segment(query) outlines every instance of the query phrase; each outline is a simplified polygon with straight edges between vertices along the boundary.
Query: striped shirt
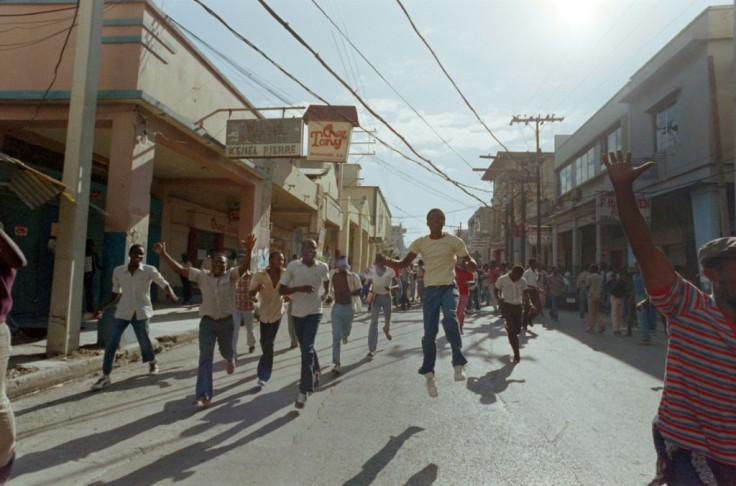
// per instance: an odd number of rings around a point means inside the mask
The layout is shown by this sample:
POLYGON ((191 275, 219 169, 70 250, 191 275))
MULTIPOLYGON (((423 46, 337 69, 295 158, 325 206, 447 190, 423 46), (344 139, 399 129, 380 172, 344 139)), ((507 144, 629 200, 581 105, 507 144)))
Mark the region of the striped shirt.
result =
POLYGON ((652 303, 668 318, 669 340, 664 387, 658 413, 658 428, 664 438, 686 449, 697 451, 714 460, 731 465, 736 465, 736 326, 725 317, 711 296, 686 281, 678 274, 671 288, 649 293, 652 303))

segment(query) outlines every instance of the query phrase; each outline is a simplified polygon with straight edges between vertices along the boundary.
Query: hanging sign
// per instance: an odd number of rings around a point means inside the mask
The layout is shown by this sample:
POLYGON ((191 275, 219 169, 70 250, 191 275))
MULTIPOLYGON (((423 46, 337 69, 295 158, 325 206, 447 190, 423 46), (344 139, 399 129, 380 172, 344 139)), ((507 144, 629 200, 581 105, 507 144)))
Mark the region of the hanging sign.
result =
POLYGON ((286 119, 273 119, 227 120, 226 152, 227 156, 233 158, 281 158, 298 157, 302 155, 303 135, 303 121, 299 118, 286 119))

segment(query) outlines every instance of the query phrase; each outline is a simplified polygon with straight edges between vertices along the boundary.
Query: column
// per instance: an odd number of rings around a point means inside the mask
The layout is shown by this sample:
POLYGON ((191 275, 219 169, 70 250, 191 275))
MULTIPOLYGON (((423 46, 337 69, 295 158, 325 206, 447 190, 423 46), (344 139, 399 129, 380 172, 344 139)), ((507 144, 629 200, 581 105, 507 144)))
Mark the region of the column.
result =
MULTIPOLYGON (((695 244, 696 250, 710 240, 720 237, 720 215, 717 188, 715 184, 695 188, 690 191, 693 227, 695 239, 695 244)), ((708 281, 701 273, 701 288, 709 290, 710 286, 708 281)))

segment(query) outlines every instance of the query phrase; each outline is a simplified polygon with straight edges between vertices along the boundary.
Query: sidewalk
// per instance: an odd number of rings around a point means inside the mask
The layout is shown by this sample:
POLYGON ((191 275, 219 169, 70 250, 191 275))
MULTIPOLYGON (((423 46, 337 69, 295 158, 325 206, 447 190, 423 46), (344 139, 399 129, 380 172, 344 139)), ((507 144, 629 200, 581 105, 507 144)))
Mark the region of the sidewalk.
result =
MULTIPOLYGON (((37 392, 88 375, 101 372, 104 350, 95 347, 97 340, 97 327, 96 323, 86 322, 80 333, 80 348, 66 357, 46 358, 46 349, 47 343, 46 339, 12 346, 6 384, 8 398, 13 399, 31 393, 37 392)), ((155 309, 154 316, 150 321, 149 332, 153 346, 157 353, 164 349, 192 341, 197 339, 199 322, 198 305, 166 306, 155 309)), ((122 367, 129 362, 140 360, 140 350, 130 325, 123 336, 115 364, 122 367)))

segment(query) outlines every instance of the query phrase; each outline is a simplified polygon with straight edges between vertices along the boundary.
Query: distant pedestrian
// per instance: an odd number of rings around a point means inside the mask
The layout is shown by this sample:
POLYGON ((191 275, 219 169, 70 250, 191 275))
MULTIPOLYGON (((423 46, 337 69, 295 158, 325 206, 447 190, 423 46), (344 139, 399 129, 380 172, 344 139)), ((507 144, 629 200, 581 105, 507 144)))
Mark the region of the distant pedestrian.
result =
POLYGON ((140 347, 143 363, 149 363, 149 374, 153 375, 158 373, 159 369, 153 348, 149 336, 149 319, 154 315, 150 292, 151 283, 155 282, 159 287, 166 290, 171 301, 177 303, 178 299, 170 285, 154 266, 141 263, 146 252, 141 244, 133 244, 129 251, 129 263, 114 268, 112 278, 112 291, 108 300, 101 305, 94 315, 98 320, 102 315, 105 309, 119 298, 112 326, 112 332, 106 345, 103 361, 103 374, 91 388, 96 391, 102 390, 111 384, 110 375, 112 371, 115 355, 123 334, 128 325, 132 326, 140 347))
POLYGON ((342 371, 341 360, 341 344, 347 344, 351 331, 356 308, 360 303, 360 298, 361 287, 360 278, 357 274, 350 271, 347 260, 342 256, 335 260, 335 268, 329 272, 329 293, 332 304, 331 320, 332 326, 332 353, 334 366, 332 372, 339 375, 342 371))
POLYGON ((392 268, 385 265, 383 254, 377 253, 375 259, 374 266, 366 273, 366 278, 370 285, 373 293, 373 299, 371 305, 371 318, 368 333, 368 357, 371 358, 375 356, 378 343, 378 322, 380 313, 382 312, 384 320, 383 332, 388 340, 392 339, 390 331, 392 310, 391 305, 391 299, 392 281, 396 278, 396 273, 392 268))
POLYGON ((417 297, 419 301, 423 301, 424 285, 424 276, 425 272, 423 259, 422 261, 421 259, 417 261, 416 270, 417 297))
POLYGON ((624 323, 624 303, 626 295, 626 290, 625 283, 620 272, 617 272, 607 284, 607 292, 610 297, 611 320, 614 335, 621 335, 624 323))
POLYGON ((254 315, 254 305, 250 293, 252 274, 250 270, 251 260, 251 256, 250 251, 238 253, 236 260, 238 267, 243 267, 246 269, 240 276, 235 285, 234 300, 234 306, 232 312, 234 322, 232 344, 233 342, 233 355, 236 362, 238 355, 237 348, 239 336, 239 328, 244 326, 247 334, 248 354, 255 352, 254 315))
POLYGON ((656 479, 650 484, 689 485, 733 485, 736 480, 736 345, 736 237, 717 238, 701 246, 698 252, 698 259, 712 287, 711 295, 703 292, 676 272, 663 251, 655 245, 649 226, 642 215, 633 188, 634 180, 656 163, 647 162, 637 167, 632 166, 630 152, 625 156, 619 151, 602 158, 614 189, 621 224, 640 268, 646 290, 653 303, 667 318, 669 334, 662 395, 653 429, 655 449, 658 455, 656 479))
MULTIPOLYGON (((186 269, 169 255, 166 251, 165 243, 161 242, 154 244, 153 250, 162 257, 168 266, 181 276, 187 276, 192 281, 197 283, 202 293, 202 302, 199 308, 200 321, 199 328, 199 363, 193 404, 198 405, 209 406, 213 397, 213 366, 215 345, 217 344, 221 355, 226 360, 226 372, 231 375, 235 369, 235 359, 233 347, 234 320, 232 314, 234 306, 233 299, 237 282, 248 269, 245 261, 238 267, 228 269, 227 256, 223 253, 215 253, 212 258, 212 271, 193 268, 186 269)), ((247 252, 252 252, 256 239, 252 233, 240 242, 247 252)))
POLYGON ((494 313, 499 312, 500 308, 498 300, 496 294, 495 289, 495 285, 499 277, 503 274, 505 274, 506 266, 505 264, 501 267, 496 260, 492 260, 489 267, 488 275, 488 279, 490 286, 490 291, 493 301, 494 313))
POLYGON ((638 262, 635 268, 635 272, 632 279, 634 290, 634 294, 636 305, 637 321, 641 335, 641 339, 638 344, 643 345, 647 345, 651 344, 651 337, 650 332, 656 318, 656 310, 649 300, 647 294, 642 274, 638 262))
POLYGON ((457 311, 459 295, 454 270, 457 256, 466 261, 470 270, 475 270, 476 262, 468 253, 465 243, 458 237, 442 231, 445 224, 445 214, 436 208, 429 211, 426 220, 431 234, 419 238, 410 245, 409 252, 403 260, 390 262, 402 268, 408 266, 420 253, 425 264, 423 309, 424 325, 424 335, 422 339, 423 361, 419 371, 425 378, 428 392, 431 397, 438 396, 434 372, 437 352, 436 339, 439 327, 439 315, 441 309, 443 314, 442 325, 451 348, 455 382, 467 380, 465 369, 467 361, 462 351, 462 343, 457 315, 457 311))
POLYGON ((529 302, 530 298, 527 281, 523 278, 524 268, 518 265, 513 267, 510 272, 499 277, 495 284, 494 289, 504 321, 508 339, 513 351, 513 362, 520 362, 520 349, 518 336, 521 332, 523 321, 523 308, 524 304, 529 302))
POLYGON ((559 266, 552 266, 552 272, 548 279, 547 286, 548 284, 548 293, 550 301, 550 316, 554 322, 558 322, 559 318, 559 305, 560 301, 563 297, 565 286, 565 280, 559 270, 559 266))
POLYGON ((524 330, 533 326, 533 321, 536 316, 542 313, 540 295, 541 278, 537 268, 537 263, 536 259, 529 259, 528 266, 523 275, 528 287, 527 292, 531 299, 524 305, 523 321, 522 326, 524 330))
POLYGON ((93 239, 87 239, 85 248, 84 269, 84 279, 83 279, 86 303, 86 309, 88 313, 95 313, 95 301, 94 280, 96 272, 101 269, 98 256, 94 249, 95 245, 93 239))
POLYGON ((605 328, 600 314, 601 304, 601 296, 603 291, 604 281, 604 277, 599 273, 598 266, 594 264, 589 267, 589 274, 585 282, 588 292, 588 332, 592 333, 596 324, 600 333, 604 332, 605 328))
POLYGON ((284 255, 278 251, 272 251, 269 256, 267 268, 258 272, 253 276, 250 287, 250 298, 260 298, 259 317, 260 342, 262 351, 262 355, 257 366, 258 385, 264 387, 269 380, 272 373, 274 353, 274 343, 282 318, 284 305, 283 298, 279 293, 279 282, 284 272, 284 255))
POLYGON ((461 335, 464 334, 464 322, 471 293, 470 286, 475 283, 474 273, 469 270, 465 261, 462 261, 455 266, 455 280, 457 284, 459 295, 458 301, 457 316, 461 335))
POLYGON ((585 315, 587 310, 588 298, 588 278, 590 273, 585 267, 577 277, 576 285, 578 296, 579 315, 580 319, 585 319, 585 315))
POLYGON ((9 480, 12 470, 15 456, 16 436, 15 420, 11 404, 6 393, 7 372, 11 347, 11 333, 6 321, 13 306, 12 289, 19 268, 24 268, 27 264, 24 254, 11 238, 4 231, 0 224, 0 484, 3 484, 9 480))
POLYGON ((319 286, 323 286, 325 296, 328 291, 328 266, 323 262, 315 260, 317 243, 312 239, 302 242, 302 259, 289 263, 280 281, 279 293, 292 299, 292 313, 295 331, 301 350, 301 375, 298 394, 295 405, 298 408, 304 408, 308 394, 312 393, 319 382, 320 376, 320 367, 318 357, 314 347, 317 330, 322 317, 323 309, 319 286))

